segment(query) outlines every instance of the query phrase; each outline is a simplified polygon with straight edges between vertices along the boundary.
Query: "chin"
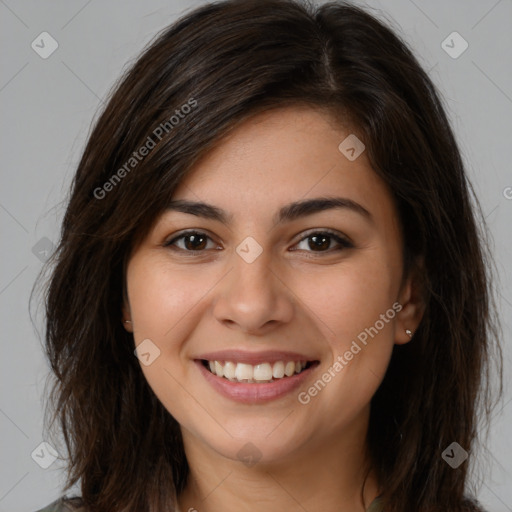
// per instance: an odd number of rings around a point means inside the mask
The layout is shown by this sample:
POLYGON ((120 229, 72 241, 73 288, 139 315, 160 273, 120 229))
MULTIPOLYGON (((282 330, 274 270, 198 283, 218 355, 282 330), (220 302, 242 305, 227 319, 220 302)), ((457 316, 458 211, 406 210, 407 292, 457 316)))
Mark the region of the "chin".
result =
POLYGON ((285 420, 280 426, 278 421, 269 426, 269 421, 263 421, 259 424, 252 422, 248 424, 240 421, 224 425, 229 434, 218 427, 215 431, 201 432, 202 429, 195 429, 194 437, 201 440, 203 444, 227 459, 241 462, 249 467, 255 464, 273 464, 281 462, 293 457, 293 453, 298 453, 307 440, 305 427, 296 432, 296 425, 292 431, 288 425, 284 426, 285 420))

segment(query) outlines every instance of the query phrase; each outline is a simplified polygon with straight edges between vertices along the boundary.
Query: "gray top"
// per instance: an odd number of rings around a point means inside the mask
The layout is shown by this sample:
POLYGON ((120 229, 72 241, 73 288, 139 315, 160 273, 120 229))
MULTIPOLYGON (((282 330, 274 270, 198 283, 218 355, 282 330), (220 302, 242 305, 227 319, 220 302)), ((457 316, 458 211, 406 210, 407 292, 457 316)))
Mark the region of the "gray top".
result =
MULTIPOLYGON (((62 497, 50 504, 44 508, 35 512, 86 512, 86 507, 74 507, 71 503, 67 503, 64 497, 62 497)), ((380 499, 376 498, 371 504, 367 511, 368 512, 382 512, 381 503, 380 499)), ((175 512, 180 512, 179 510, 175 512)))

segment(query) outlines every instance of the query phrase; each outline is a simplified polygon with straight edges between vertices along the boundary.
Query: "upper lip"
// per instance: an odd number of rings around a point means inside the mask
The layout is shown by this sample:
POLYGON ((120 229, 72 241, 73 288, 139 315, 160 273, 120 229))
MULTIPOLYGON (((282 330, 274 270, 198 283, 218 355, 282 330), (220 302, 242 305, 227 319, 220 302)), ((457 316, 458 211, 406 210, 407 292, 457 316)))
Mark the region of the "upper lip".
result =
POLYGON ((309 356, 295 352, 287 351, 279 351, 271 350, 255 352, 241 350, 231 349, 229 350, 223 350, 205 353, 193 358, 198 360, 217 361, 227 361, 236 362, 254 365, 264 363, 273 363, 279 361, 317 361, 314 357, 309 356))

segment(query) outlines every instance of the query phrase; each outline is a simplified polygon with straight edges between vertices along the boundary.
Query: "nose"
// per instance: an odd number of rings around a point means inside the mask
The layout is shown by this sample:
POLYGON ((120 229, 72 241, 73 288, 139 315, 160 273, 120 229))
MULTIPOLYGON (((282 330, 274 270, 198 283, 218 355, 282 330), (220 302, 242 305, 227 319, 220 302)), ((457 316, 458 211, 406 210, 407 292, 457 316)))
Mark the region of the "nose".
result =
POLYGON ((262 335, 292 320, 294 311, 293 293, 285 284, 282 276, 271 267, 271 251, 265 251, 250 264, 233 251, 232 262, 232 269, 217 287, 217 295, 213 309, 214 318, 229 328, 236 329, 248 334, 262 335))

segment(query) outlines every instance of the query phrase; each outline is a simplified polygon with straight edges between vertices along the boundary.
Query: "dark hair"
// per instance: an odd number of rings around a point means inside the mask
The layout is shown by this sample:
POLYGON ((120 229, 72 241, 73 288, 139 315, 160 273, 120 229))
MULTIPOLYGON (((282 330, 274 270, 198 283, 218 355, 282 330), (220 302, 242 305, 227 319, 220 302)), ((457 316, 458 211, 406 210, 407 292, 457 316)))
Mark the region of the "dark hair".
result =
POLYGON ((372 401, 368 445, 383 491, 385 512, 467 511, 480 509, 476 503, 466 498, 468 474, 467 462, 454 471, 441 457, 443 450, 455 440, 470 453, 477 435, 477 412, 490 410, 489 365, 498 331, 485 241, 475 219, 478 203, 465 174, 458 147, 434 85, 405 44, 397 35, 365 10, 341 2, 318 6, 291 0, 221 1, 194 10, 161 33, 120 80, 91 133, 75 175, 45 302, 47 318, 46 350, 55 378, 47 413, 51 411, 50 430, 58 419, 69 456, 67 491, 80 479, 83 503, 95 512, 171 510, 187 479, 188 471, 179 426, 150 389, 134 353, 133 337, 122 327, 121 314, 126 259, 165 208, 178 184, 194 164, 240 123, 259 112, 300 104, 323 110, 346 125, 363 141, 373 169, 390 186, 403 228, 405 271, 420 261, 427 309, 412 342, 395 347, 387 373, 372 401), (155 145, 143 158, 138 150, 151 142, 155 145))

